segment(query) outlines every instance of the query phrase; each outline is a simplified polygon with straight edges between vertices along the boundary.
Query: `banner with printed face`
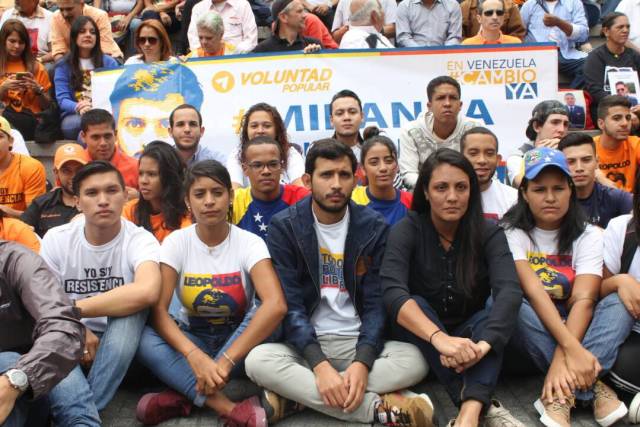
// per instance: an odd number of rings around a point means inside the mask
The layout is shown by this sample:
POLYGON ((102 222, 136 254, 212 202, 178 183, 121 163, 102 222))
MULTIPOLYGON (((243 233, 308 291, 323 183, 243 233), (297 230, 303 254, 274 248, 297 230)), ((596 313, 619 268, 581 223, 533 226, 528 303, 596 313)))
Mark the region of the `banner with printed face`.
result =
POLYGON ((93 106, 112 111, 116 119, 119 145, 130 155, 138 153, 146 143, 159 139, 172 142, 168 132, 169 114, 176 106, 186 103, 196 106, 202 114, 205 131, 201 143, 229 155, 234 152, 239 140, 237 133, 242 115, 253 103, 264 102, 275 105, 284 119, 290 140, 306 149, 311 141, 333 135, 329 102, 334 94, 343 89, 354 90, 362 100, 364 119, 362 128, 373 125, 385 130, 388 136, 397 142, 401 127, 428 108, 426 86, 432 78, 442 75, 454 77, 462 85, 462 105, 460 113, 490 128, 499 136, 501 154, 508 154, 525 141, 525 130, 533 108, 540 101, 557 97, 557 57, 555 44, 538 44, 491 46, 461 46, 441 48, 339 51, 306 55, 298 53, 287 54, 247 55, 195 59, 184 63, 172 62, 126 67, 96 72, 93 77, 93 106))

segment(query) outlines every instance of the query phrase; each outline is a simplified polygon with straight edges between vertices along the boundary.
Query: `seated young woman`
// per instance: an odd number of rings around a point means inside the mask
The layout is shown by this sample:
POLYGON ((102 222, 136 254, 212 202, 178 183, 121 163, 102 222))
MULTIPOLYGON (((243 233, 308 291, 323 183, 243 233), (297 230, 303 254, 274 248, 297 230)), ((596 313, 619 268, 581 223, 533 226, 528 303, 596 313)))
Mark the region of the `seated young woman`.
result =
POLYGON ((578 203, 576 192, 565 157, 560 151, 545 147, 540 147, 529 151, 524 156, 524 177, 519 187, 518 202, 502 218, 525 298, 519 313, 516 332, 512 340, 545 376, 541 397, 534 404, 543 425, 557 427, 571 426, 570 412, 576 400, 593 401, 594 419, 602 426, 609 426, 625 416, 628 410, 612 390, 599 379, 610 370, 616 358, 618 349, 631 330, 633 320, 616 294, 612 294, 599 301, 603 262, 603 245, 601 229, 588 223, 578 203))
POLYGON ((457 417, 449 426, 477 426, 482 420, 486 426, 511 425, 524 427, 493 396, 502 364, 504 349, 511 336, 522 297, 514 264, 503 229, 483 218, 479 185, 474 168, 460 152, 444 148, 431 154, 422 166, 413 195, 411 211, 391 229, 381 269, 385 305, 392 321, 393 338, 412 343, 420 349, 439 382, 443 384, 459 410, 457 417))
POLYGON ((161 251, 162 290, 159 303, 151 309, 151 326, 145 327, 136 357, 162 381, 174 390, 144 395, 137 405, 137 418, 145 424, 155 424, 172 417, 189 414, 192 403, 200 407, 205 406, 214 410, 231 426, 266 426, 266 416, 257 396, 235 404, 225 395, 224 388, 230 377, 244 373, 242 361, 249 351, 269 336, 284 317, 287 307, 281 286, 272 264, 267 247, 261 238, 228 222, 233 192, 229 175, 225 167, 215 160, 206 160, 197 163, 186 172, 184 189, 186 203, 196 223, 186 228, 174 231, 164 240, 161 251), (175 290, 182 305, 180 318, 177 322, 169 314, 169 304, 175 290), (249 322, 243 319, 254 303, 254 296, 259 297, 261 302, 249 322))
POLYGON ((138 168, 140 198, 129 201, 123 208, 123 217, 153 233, 161 244, 172 231, 189 226, 191 222, 182 193, 182 186, 184 178, 184 166, 175 149, 170 145, 162 141, 154 141, 146 145, 139 159, 138 168))
POLYGON ((387 223, 393 225, 404 217, 412 204, 412 193, 396 189, 394 185, 399 170, 397 149, 394 143, 386 136, 380 134, 380 130, 376 126, 365 128, 363 135, 365 141, 360 150, 360 162, 366 176, 368 186, 357 186, 352 193, 352 200, 358 204, 365 205, 383 215, 387 223))

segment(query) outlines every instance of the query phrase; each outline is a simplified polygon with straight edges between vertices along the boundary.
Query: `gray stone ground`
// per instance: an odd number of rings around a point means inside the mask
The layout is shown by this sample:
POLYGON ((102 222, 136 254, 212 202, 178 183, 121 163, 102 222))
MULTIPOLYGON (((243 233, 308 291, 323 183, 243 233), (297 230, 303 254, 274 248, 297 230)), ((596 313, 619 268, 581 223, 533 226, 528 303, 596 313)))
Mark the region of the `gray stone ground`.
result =
MULTIPOLYGON (((528 426, 541 426, 538 420, 538 416, 532 404, 539 394, 542 384, 542 378, 538 376, 516 377, 512 376, 502 379, 498 388, 496 396, 511 413, 528 426)), ((147 390, 136 390, 135 385, 129 384, 121 389, 111 404, 102 415, 104 427, 123 427, 142 426, 135 419, 135 409, 138 399, 147 390)), ((448 419, 455 415, 455 409, 443 387, 433 381, 429 381, 418 386, 414 391, 427 392, 435 404, 438 420, 440 426, 445 426, 448 419)), ((284 420, 277 425, 284 427, 304 426, 315 427, 340 427, 363 426, 359 424, 341 422, 308 410, 284 420)), ((222 422, 210 411, 197 409, 191 413, 190 417, 173 420, 160 424, 164 427, 174 426, 187 427, 222 426, 222 422)), ((593 418, 590 409, 580 408, 572 411, 572 426, 585 427, 598 427, 593 418)), ((616 426, 625 425, 619 422, 616 426)))

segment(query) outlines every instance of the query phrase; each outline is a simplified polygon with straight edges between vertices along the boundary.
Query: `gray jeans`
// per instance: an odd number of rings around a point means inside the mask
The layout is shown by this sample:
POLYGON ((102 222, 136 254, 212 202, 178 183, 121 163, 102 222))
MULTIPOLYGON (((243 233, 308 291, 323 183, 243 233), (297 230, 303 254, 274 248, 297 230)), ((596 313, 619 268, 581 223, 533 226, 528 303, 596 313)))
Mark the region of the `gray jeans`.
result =
MULTIPOLYGON (((370 423, 374 421, 375 403, 380 399, 380 395, 404 389, 420 382, 426 375, 428 370, 426 362, 421 353, 414 345, 397 341, 387 341, 369 373, 367 388, 361 405, 351 413, 345 413, 340 409, 326 406, 317 388, 314 374, 305 360, 293 347, 282 343, 259 345, 251 351, 245 361, 246 373, 255 383, 284 397, 300 403, 307 407, 337 419, 351 422, 370 423)), ((357 337, 326 335, 319 337, 319 343, 332 366, 341 373, 347 369, 355 357, 357 337)))

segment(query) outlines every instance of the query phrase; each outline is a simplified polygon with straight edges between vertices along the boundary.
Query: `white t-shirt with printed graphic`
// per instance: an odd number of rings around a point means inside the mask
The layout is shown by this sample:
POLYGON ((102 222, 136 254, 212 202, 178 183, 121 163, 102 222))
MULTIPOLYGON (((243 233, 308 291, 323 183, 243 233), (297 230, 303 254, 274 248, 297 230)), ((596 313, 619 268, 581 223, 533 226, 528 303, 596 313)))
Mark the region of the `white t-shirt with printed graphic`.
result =
MULTIPOLYGON (((633 216, 629 214, 619 216, 610 220, 604 234, 604 264, 611 273, 616 274, 620 273, 621 265, 621 260, 626 232, 627 225, 633 216)), ((633 256, 629 269, 628 274, 640 282, 640 248, 637 248, 633 256)), ((633 328, 635 332, 640 333, 640 321, 636 321, 633 328)))
POLYGON ((510 186, 504 184, 496 180, 492 180, 489 188, 481 193, 483 211, 485 218, 501 219, 504 215, 517 201, 518 193, 516 189, 510 186))
POLYGON ((558 230, 543 230, 536 227, 531 231, 532 241, 525 232, 519 229, 506 229, 507 240, 515 261, 522 260, 528 261, 531 267, 537 274, 549 295, 563 316, 567 315, 566 304, 570 296, 575 277, 583 274, 602 275, 603 257, 603 240, 601 228, 591 225, 587 225, 586 230, 574 241, 571 254, 558 254, 557 247, 557 240, 558 230))
POLYGON ((176 270, 179 277, 176 286, 176 293, 182 305, 181 318, 186 321, 190 318, 207 318, 212 325, 240 324, 248 307, 253 302, 254 289, 250 279, 250 271, 256 263, 264 259, 271 259, 265 242, 256 235, 232 225, 226 239, 215 247, 209 247, 197 236, 196 229, 198 225, 194 224, 186 228, 175 231, 165 238, 162 245, 160 261, 176 270))
MULTIPOLYGON (((69 223, 53 228, 43 238, 40 255, 59 279, 69 297, 77 300, 91 297, 134 281, 136 269, 145 261, 159 262, 160 246, 153 234, 125 219, 121 219, 121 230, 115 238, 104 245, 94 246, 87 241, 84 232, 85 220, 83 216, 69 223)), ((85 318, 81 320, 91 331, 102 332, 106 329, 107 317, 85 318)))
POLYGON ((311 322, 318 336, 326 335, 359 336, 361 321, 344 283, 344 251, 349 223, 349 209, 342 220, 334 224, 329 225, 320 223, 314 213, 314 228, 317 237, 319 249, 319 279, 321 300, 311 317, 311 322))

